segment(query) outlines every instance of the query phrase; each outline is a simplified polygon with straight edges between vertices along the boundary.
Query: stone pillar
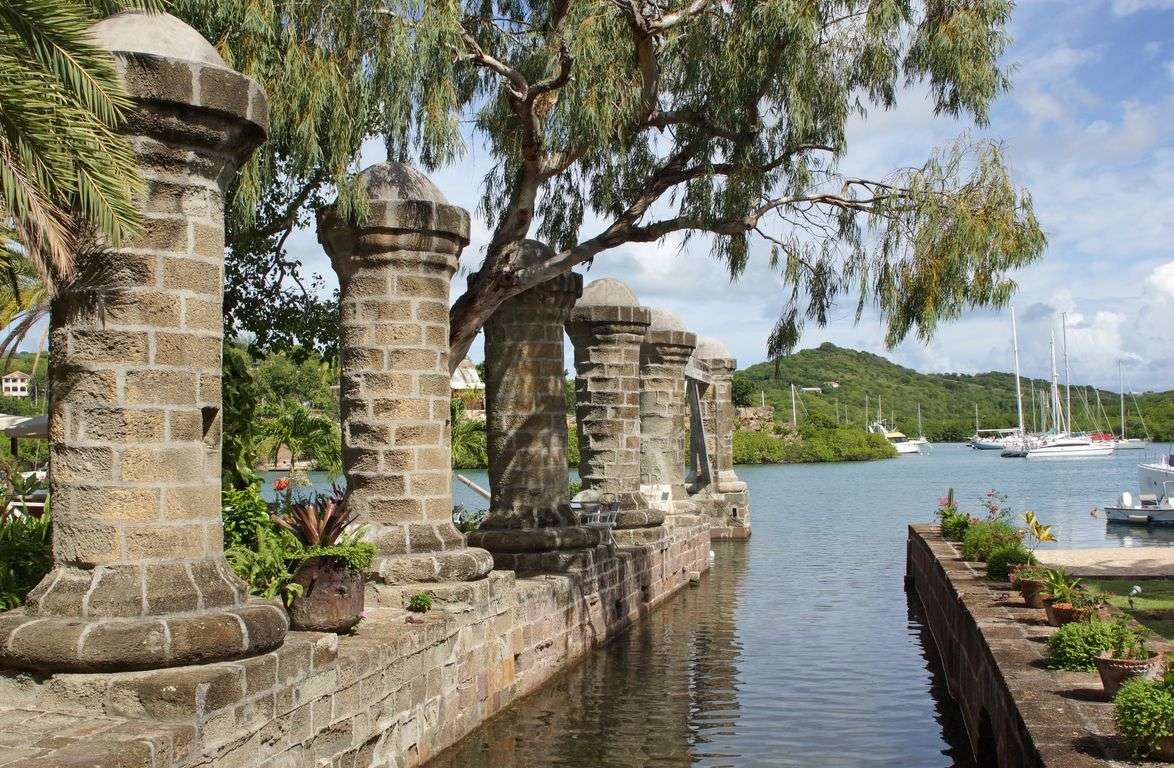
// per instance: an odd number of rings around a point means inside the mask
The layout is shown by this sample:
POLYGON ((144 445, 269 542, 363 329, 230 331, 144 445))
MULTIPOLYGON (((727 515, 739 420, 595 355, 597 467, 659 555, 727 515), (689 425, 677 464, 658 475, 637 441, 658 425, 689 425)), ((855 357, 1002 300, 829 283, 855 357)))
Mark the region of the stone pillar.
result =
MULTIPOLYGON (((569 506, 566 416, 564 386, 564 325, 582 291, 582 276, 567 272, 505 301, 485 325, 486 405, 491 501, 488 515, 469 541, 494 553, 496 567, 518 571, 562 570, 582 559, 565 551, 597 546, 601 541, 601 529, 580 526, 569 506)), ((538 261, 549 255, 551 249, 536 241, 525 241, 522 259, 538 261)))
POLYGON ((340 279, 341 399, 344 468, 348 486, 348 502, 379 550, 372 577, 386 584, 468 581, 484 577, 493 566, 488 551, 466 547, 464 536, 452 524, 450 429, 449 320, 448 307, 449 285, 463 247, 468 244, 469 216, 464 209, 450 204, 425 175, 400 163, 379 163, 359 173, 358 181, 367 190, 368 215, 361 223, 342 219, 332 208, 320 215, 318 235, 340 279))
POLYGON ((274 601, 252 600, 223 558, 221 507, 221 364, 224 222, 223 192, 239 165, 265 137, 268 100, 252 80, 228 68, 211 45, 183 22, 167 14, 122 13, 91 27, 96 43, 114 52, 134 104, 124 128, 136 152, 146 191, 137 199, 145 231, 121 246, 89 257, 78 270, 106 276, 114 287, 103 311, 77 294, 62 293, 51 304, 49 428, 54 568, 29 596, 25 608, 0 618, 0 664, 51 671, 113 671, 186 665, 249 656, 281 644, 288 626, 284 610, 274 601))
POLYGON ((652 308, 650 325, 641 348, 641 490, 652 506, 667 512, 680 511, 687 498, 684 480, 686 419, 687 413, 685 367, 696 345, 696 335, 686 331, 683 322, 672 312, 652 308))
POLYGON ((573 343, 576 372, 578 438, 581 458, 580 473, 586 495, 606 501, 618 501, 620 506, 616 527, 620 529, 653 527, 663 523, 664 511, 650 508, 640 489, 640 347, 651 320, 649 310, 640 306, 635 296, 627 286, 613 278, 592 281, 585 289, 566 326, 573 343))
POLYGON ((693 490, 700 491, 694 498, 702 497, 707 500, 714 518, 713 535, 718 538, 747 538, 750 534, 747 485, 735 475, 733 460, 733 434, 735 426, 735 412, 732 399, 732 379, 737 364, 723 343, 716 339, 704 337, 699 339, 694 358, 710 375, 712 382, 702 390, 700 400, 701 409, 700 420, 704 429, 708 456, 710 481, 707 487, 693 490))

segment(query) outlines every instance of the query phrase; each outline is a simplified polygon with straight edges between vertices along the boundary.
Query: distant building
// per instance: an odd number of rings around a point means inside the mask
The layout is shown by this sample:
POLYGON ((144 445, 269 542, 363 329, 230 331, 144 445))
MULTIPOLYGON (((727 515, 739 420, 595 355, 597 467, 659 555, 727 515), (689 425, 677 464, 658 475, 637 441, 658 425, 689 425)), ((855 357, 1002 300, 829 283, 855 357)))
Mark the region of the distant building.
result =
POLYGON ((9 397, 19 397, 21 398, 29 396, 29 384, 31 377, 22 371, 17 370, 9 373, 0 378, 0 386, 2 386, 2 395, 9 397))
POLYGON ((484 393, 485 385, 481 379, 476 367, 470 358, 465 358, 451 375, 450 380, 450 385, 452 397, 461 399, 465 404, 467 410, 483 411, 485 407, 484 393))
POLYGON ((822 389, 819 387, 801 387, 799 391, 806 393, 814 393, 818 394, 822 393, 822 389))
POLYGON ((825 382, 825 386, 834 389, 838 389, 840 386, 840 382, 836 381, 829 381, 825 382))

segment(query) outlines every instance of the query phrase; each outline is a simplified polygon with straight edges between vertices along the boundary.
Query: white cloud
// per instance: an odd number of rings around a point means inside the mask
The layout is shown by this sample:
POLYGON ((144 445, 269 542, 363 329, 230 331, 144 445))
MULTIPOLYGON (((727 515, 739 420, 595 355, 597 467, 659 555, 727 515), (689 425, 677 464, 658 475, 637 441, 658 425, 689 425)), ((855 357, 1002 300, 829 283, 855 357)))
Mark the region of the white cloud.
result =
POLYGON ((1143 11, 1156 10, 1166 10, 1174 8, 1174 0, 1113 0, 1112 5, 1114 13, 1124 16, 1143 11))

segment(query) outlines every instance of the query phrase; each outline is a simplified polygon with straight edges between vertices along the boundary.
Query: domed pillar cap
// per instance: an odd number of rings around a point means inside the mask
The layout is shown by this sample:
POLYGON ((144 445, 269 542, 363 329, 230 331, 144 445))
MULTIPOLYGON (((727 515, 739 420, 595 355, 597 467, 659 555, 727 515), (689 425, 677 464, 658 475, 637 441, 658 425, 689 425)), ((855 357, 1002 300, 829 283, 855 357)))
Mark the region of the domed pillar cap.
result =
POLYGON ((726 367, 736 367, 736 361, 722 341, 712 337, 699 337, 693 359, 703 361, 710 366, 720 365, 726 367))
POLYGON ((684 347, 691 351, 697 344, 697 336, 688 331, 683 321, 673 312, 660 308, 650 308, 650 324, 644 338, 644 344, 651 346, 672 347, 684 347))
POLYGON ((583 322, 617 322, 645 326, 650 325, 651 317, 648 308, 641 306, 637 298, 630 288, 622 282, 613 278, 603 278, 591 282, 584 287, 582 296, 576 304, 571 316, 570 323, 583 322))
POLYGON ((461 249, 469 243, 470 219, 467 210, 448 202, 442 192, 420 171, 404 163, 384 162, 370 166, 359 173, 354 181, 363 188, 367 198, 366 215, 360 220, 344 219, 336 210, 337 203, 326 207, 319 213, 318 239, 333 257, 355 251, 367 254, 403 250, 430 251, 450 257, 454 268, 461 249))
POLYGON ((177 104, 219 112, 248 124, 252 134, 248 149, 263 141, 268 128, 268 99, 263 89, 252 79, 228 67, 214 47, 193 28, 171 14, 140 11, 125 11, 98 21, 89 28, 90 35, 96 45, 115 54, 118 70, 130 95, 138 101, 177 104))

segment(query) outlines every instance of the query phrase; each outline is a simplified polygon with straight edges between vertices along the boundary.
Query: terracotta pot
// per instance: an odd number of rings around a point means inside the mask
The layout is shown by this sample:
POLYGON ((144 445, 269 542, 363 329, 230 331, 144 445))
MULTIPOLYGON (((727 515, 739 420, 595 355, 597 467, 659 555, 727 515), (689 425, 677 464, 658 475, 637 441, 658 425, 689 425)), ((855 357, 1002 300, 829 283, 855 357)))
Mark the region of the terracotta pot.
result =
POLYGON ((341 633, 349 631, 360 621, 364 607, 364 579, 362 574, 354 571, 335 558, 310 558, 303 562, 291 581, 302 586, 303 594, 291 601, 288 609, 291 629, 341 633))
POLYGON ((1046 582, 1038 579, 1021 579, 1018 580, 1018 586, 1027 606, 1033 608, 1044 608, 1044 599, 1048 597, 1046 582))
POLYGON ((1092 608, 1076 608, 1069 602, 1060 602, 1050 599, 1044 599, 1044 608, 1048 623, 1052 626, 1058 627, 1068 623, 1085 620, 1092 615, 1092 608))
POLYGON ((1164 673, 1165 665, 1164 657, 1156 652, 1150 652, 1148 660, 1113 659, 1111 652, 1104 652, 1094 659, 1097 669, 1102 681, 1107 698, 1112 699, 1125 681, 1130 678, 1137 677, 1142 677, 1153 680, 1160 679, 1164 673))

